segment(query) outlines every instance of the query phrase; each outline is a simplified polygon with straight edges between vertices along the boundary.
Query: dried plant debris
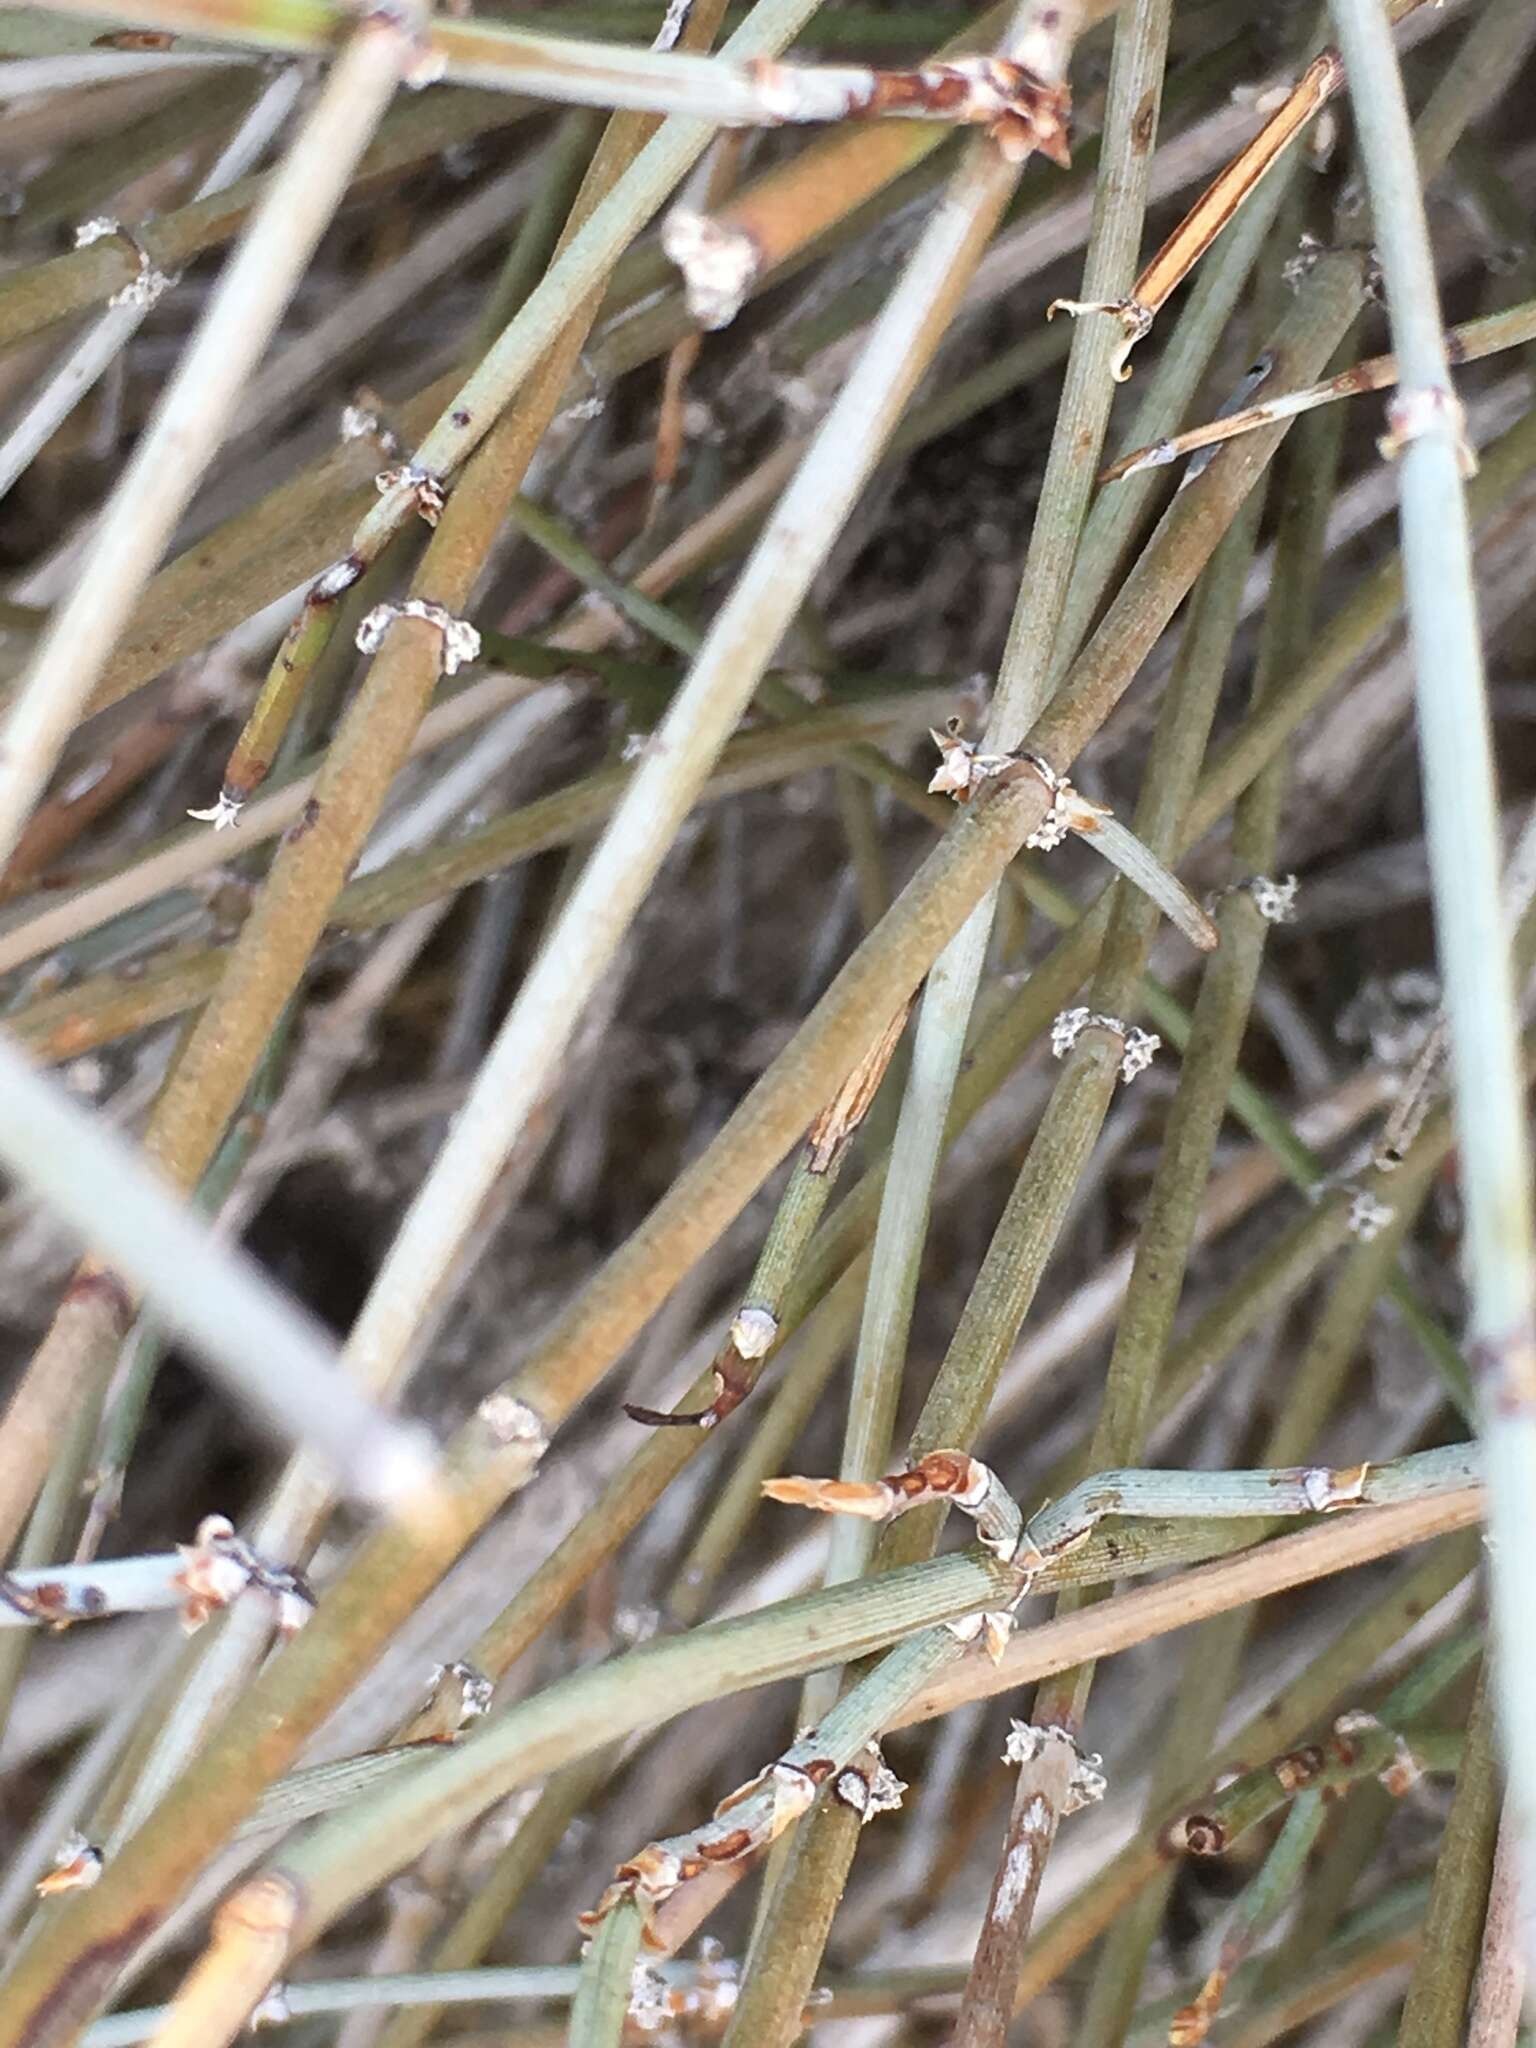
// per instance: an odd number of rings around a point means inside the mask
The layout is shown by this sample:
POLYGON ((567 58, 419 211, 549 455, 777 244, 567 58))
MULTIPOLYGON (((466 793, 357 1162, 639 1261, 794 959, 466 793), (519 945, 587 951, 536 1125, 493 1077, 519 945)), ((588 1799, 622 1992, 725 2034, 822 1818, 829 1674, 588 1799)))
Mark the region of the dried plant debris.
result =
POLYGON ((1 2048, 70 2048, 90 2024, 211 2048, 272 2027, 366 2048, 505 2034, 585 2048, 842 2040, 1089 2044, 1514 2040, 1508 1870, 1536 1808, 1531 1104, 1536 954, 1533 403, 1536 21, 1526 1, 1284 0, 1261 12, 1174 0, 816 6, 809 0, 533 0, 513 13, 129 0, 110 18, 54 0, 0 18, 0 1004, 18 1077, 0 1125, 1 2048), (187 1213, 108 1200, 114 1162, 187 1213), (292 1341, 252 1341, 264 1302, 292 1341))

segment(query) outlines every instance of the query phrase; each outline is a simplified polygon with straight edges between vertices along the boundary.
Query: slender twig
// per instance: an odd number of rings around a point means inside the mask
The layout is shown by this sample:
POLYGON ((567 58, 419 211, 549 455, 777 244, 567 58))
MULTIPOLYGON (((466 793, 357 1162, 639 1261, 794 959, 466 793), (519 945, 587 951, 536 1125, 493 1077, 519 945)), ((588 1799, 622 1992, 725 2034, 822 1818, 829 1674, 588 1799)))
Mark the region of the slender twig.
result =
MULTIPOLYGON (((609 109, 693 117, 724 126, 833 121, 866 115, 985 124, 1023 155, 1040 146, 1061 153, 1065 126, 1053 85, 1026 63, 958 60, 910 71, 883 72, 864 66, 764 65, 651 50, 520 32, 494 22, 471 23, 443 18, 423 28, 419 59, 425 77, 609 109)), ((219 36, 265 48, 321 54, 350 17, 325 5, 289 4, 279 19, 273 10, 208 7, 197 0, 137 0, 131 12, 135 23, 219 36)), ((73 9, 77 0, 52 0, 62 12, 73 9)))
POLYGON ((590 1939, 582 1962, 578 1986, 572 2006, 568 2039, 571 2048, 618 2048, 629 2009, 631 1987, 642 1931, 638 1914, 610 1914, 590 1939))
MULTIPOLYGON (((1113 375, 1122 380, 1130 376, 1129 354, 1151 329, 1158 311, 1324 106, 1344 85, 1344 65, 1336 48, 1321 51, 1252 140, 1226 166, 1143 269, 1126 296, 1056 301, 1055 306, 1074 313, 1100 312, 1110 315, 1122 330, 1114 358, 1113 375)), ((1424 0, 1389 0, 1386 17, 1394 23, 1412 12, 1424 0)))
MULTIPOLYGON (((888 1462, 935 1176, 954 1085, 992 922, 996 896, 988 894, 934 965, 927 980, 876 1228, 871 1274, 855 1355, 841 1463, 843 1478, 870 1479, 888 1462)), ((1005 752, 1018 744, 1035 708, 1027 692, 1011 680, 1006 654, 982 743, 987 750, 1005 752)), ((826 1570, 828 1584, 856 1576, 867 1567, 871 1541, 857 1526, 833 1534, 826 1570)), ((765 2024, 751 2004, 760 1970, 775 1984, 775 1998, 793 1998, 771 1958, 764 1964, 760 1947, 747 1983, 748 2011, 732 2023, 735 2035, 765 2024)), ((1120 204, 1108 205, 1095 223, 1102 241, 1102 219, 1111 221, 1111 245, 1127 210, 1135 218, 1145 192, 1133 189, 1120 204)), ((803 1708, 812 1718, 828 1696, 829 1680, 809 1690, 803 1708)), ((1122 41, 1116 40, 1121 51, 1118 104, 1130 104, 1122 41)), ((1065 425, 1059 414, 1054 445, 1062 445, 1077 423, 1075 411, 1065 425)), ((1063 508, 1063 524, 1074 538, 1071 511, 1063 508)), ((1048 513, 1037 519, 1036 533, 1049 529, 1048 513)), ((1114 246, 1098 261, 1114 261, 1119 252, 1114 246)), ((1036 588, 1026 573, 1025 586, 1034 602, 1036 588)), ((1160 76, 1160 61, 1150 66, 1150 76, 1160 76)))
MULTIPOLYGON (((1205 425, 1139 446, 1100 473, 1100 483, 1115 482, 1248 432, 1278 419, 1298 415, 1348 396, 1393 388, 1399 380, 1396 355, 1386 354, 1366 359, 1304 390, 1279 394, 1225 415, 1205 425)), ((1445 357, 1449 365, 1465 364, 1530 341, 1536 334, 1536 305, 1528 303, 1450 329, 1444 337, 1445 357)))
POLYGON ((1466 2039, 1467 2016, 1481 1944, 1481 1933, 1500 1826, 1499 1774, 1495 1751, 1492 1687, 1485 1671, 1467 1725, 1467 1748, 1436 1866, 1420 1954, 1410 1983, 1402 2017, 1403 2038, 1430 2048, 1452 2048, 1466 2039))
MULTIPOLYGON (((1461 466, 1460 405, 1450 384, 1435 276, 1401 78, 1384 21, 1369 0, 1336 0, 1332 10, 1346 61, 1381 255, 1400 382, 1389 416, 1389 444, 1399 466, 1406 607, 1413 639, 1416 698, 1437 937, 1450 1024, 1476 1367, 1480 1376, 1498 1540, 1493 1569, 1497 1651, 1494 1659, 1514 1816, 1525 1870, 1536 1871, 1536 1644, 1514 1563, 1536 1537, 1536 1227, 1532 1214, 1530 1158, 1516 1043, 1516 1012, 1499 898, 1498 810, 1461 466)), ((1535 1918, 1527 1924, 1526 1955, 1536 1957, 1535 1918)))

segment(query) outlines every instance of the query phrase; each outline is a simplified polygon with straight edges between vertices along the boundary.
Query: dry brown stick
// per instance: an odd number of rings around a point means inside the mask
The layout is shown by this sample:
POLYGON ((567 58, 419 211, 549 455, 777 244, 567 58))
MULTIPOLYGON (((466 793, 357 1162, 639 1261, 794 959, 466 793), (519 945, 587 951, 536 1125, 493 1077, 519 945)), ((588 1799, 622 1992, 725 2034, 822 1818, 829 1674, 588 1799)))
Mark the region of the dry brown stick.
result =
POLYGON ((157 768, 183 739, 200 715, 206 715, 206 696, 201 688, 182 688, 167 693, 160 702, 130 723, 94 758, 70 776, 35 810, 0 878, 0 902, 29 888, 84 832, 157 768))
MULTIPOLYGON (((1129 355, 1150 330, 1157 313, 1209 249, 1253 191, 1320 110, 1335 96, 1346 80, 1339 52, 1330 45, 1314 58, 1285 99, 1246 146, 1230 160, 1149 261, 1124 299, 1109 301, 1055 300, 1047 312, 1107 312, 1120 322, 1124 336, 1114 361, 1113 373, 1121 382, 1130 376, 1129 355)), ((1389 13, 1396 23, 1414 11, 1425 0, 1390 0, 1389 13)))
MULTIPOLYGON (((1345 397, 1392 388, 1398 378, 1397 357, 1390 353, 1363 360, 1319 383, 1294 392, 1280 394, 1222 416, 1180 434, 1138 448, 1100 472, 1099 483, 1114 482, 1148 468, 1165 465, 1191 453, 1345 397)), ((1449 330, 1445 337, 1447 361, 1453 366, 1479 360, 1503 349, 1519 346, 1536 335, 1536 305, 1528 303, 1449 330)))

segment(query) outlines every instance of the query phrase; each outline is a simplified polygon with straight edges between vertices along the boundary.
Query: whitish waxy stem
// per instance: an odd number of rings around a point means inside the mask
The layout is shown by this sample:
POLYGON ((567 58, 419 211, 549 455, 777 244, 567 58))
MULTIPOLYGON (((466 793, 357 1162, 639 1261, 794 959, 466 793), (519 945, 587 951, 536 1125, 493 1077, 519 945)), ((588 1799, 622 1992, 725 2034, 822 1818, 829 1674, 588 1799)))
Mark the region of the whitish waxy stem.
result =
POLYGON ((1107 1781, 1102 1769, 1102 1757, 1097 1753, 1084 1752, 1066 1728, 1052 1724, 1042 1726, 1012 1719, 1002 1755, 1004 1763, 1020 1766, 1033 1762, 1053 1743, 1065 1745, 1072 1755, 1072 1771, 1063 1808, 1064 1813, 1069 1814, 1102 1800, 1107 1792, 1107 1781))
MULTIPOLYGON (((391 625, 401 619, 416 619, 434 627, 441 637, 441 664, 443 673, 451 677, 463 666, 478 658, 481 644, 479 633, 470 622, 456 617, 440 604, 420 598, 409 598, 400 602, 380 604, 365 614, 356 631, 356 645, 362 653, 371 654, 377 651, 391 625)), ((424 473, 399 471, 395 476, 420 475, 424 473)))
POLYGON ((179 1609, 184 1627, 191 1633, 215 1611, 229 1605, 250 1585, 267 1594, 277 1605, 279 1624, 287 1634, 304 1625, 314 1601, 301 1577, 287 1567, 268 1562, 239 1539, 222 1516, 204 1520, 193 1543, 174 1552, 26 1569, 0 1575, 0 1629, 36 1626, 51 1628, 133 1612, 179 1609))
POLYGON ((1083 1031, 1091 1027, 1102 1029, 1120 1037, 1123 1048, 1120 1064, 1121 1079, 1128 1083, 1149 1066, 1162 1042, 1159 1035, 1127 1024, 1118 1018, 1090 1011, 1086 1006, 1078 1006, 1058 1014, 1053 1023, 1051 1035, 1051 1051, 1056 1058, 1063 1058, 1075 1047, 1083 1031))

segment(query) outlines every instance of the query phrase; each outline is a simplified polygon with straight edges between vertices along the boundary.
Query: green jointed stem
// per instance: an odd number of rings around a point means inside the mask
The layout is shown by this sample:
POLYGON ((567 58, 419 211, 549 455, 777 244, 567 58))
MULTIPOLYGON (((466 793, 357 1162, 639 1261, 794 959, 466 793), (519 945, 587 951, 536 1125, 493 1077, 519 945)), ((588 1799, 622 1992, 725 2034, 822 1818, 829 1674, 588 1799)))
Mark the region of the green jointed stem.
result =
POLYGON ((1403 2010, 1401 2039, 1430 2048, 1454 2048, 1466 2039, 1467 2008, 1477 1965, 1499 1821, 1501 1789, 1495 1738, 1492 1677, 1484 1667, 1467 1727, 1467 1745, 1435 1869, 1423 1939, 1403 2010))
MULTIPOLYGON (((1438 1545, 1432 1554, 1404 1574, 1382 1596, 1351 1616, 1312 1659, 1301 1674, 1225 1742, 1209 1749, 1192 1768, 1185 1795, 1199 1796, 1219 1772, 1249 1763, 1255 1754, 1273 1754, 1300 1739, 1324 1714, 1344 1703, 1357 1684, 1357 1673, 1392 1650, 1434 1605, 1476 1568, 1477 1542, 1463 1537, 1438 1545)), ((1100 1873, 1094 1887, 1062 1907, 1031 1936, 1016 1989, 1016 2011, 1035 1997, 1110 1927, 1122 1909, 1168 1866, 1162 1826, 1177 1802, 1171 1797, 1168 1803, 1100 1873)))
MULTIPOLYGON (((1536 1545, 1536 1235, 1516 1002, 1500 900, 1499 808, 1471 562, 1471 527, 1461 472, 1461 411, 1449 378, 1437 287, 1402 80, 1389 33, 1372 0, 1331 0, 1346 67, 1384 277, 1400 386, 1387 415, 1398 470, 1405 599, 1413 651, 1418 729, 1437 941, 1451 1041, 1474 1362, 1480 1381, 1496 1542, 1492 1561, 1496 1680, 1513 1818, 1525 1879, 1523 1917, 1527 1965, 1536 1960, 1536 1639, 1519 1561, 1536 1545)), ((1499 6, 1487 11, 1496 28, 1509 26, 1517 52, 1533 33, 1528 10, 1499 6)))
POLYGON ((634 1968, 639 1953, 642 1925, 638 1909, 618 1909, 609 1915, 591 1938, 581 1965, 579 1983, 570 2014, 568 2048, 618 2048, 627 2019, 634 1968))

